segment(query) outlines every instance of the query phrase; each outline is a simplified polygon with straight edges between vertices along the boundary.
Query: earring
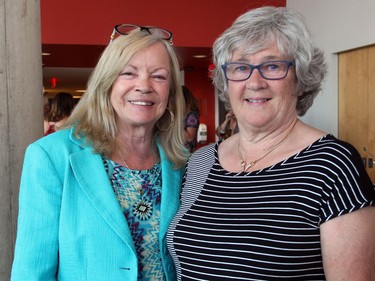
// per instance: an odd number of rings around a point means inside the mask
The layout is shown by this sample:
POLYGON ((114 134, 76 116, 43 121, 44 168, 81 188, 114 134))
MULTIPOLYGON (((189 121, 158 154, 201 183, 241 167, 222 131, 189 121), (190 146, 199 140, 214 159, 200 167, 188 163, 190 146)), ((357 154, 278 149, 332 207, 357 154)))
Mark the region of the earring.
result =
POLYGON ((169 113, 169 122, 168 126, 166 126, 163 124, 162 123, 160 126, 159 121, 164 122, 163 120, 166 118, 162 118, 165 116, 165 112, 163 115, 156 123, 156 127, 160 130, 158 131, 165 132, 167 131, 173 126, 174 122, 174 115, 172 111, 167 108, 166 107, 166 111, 164 111, 169 113))

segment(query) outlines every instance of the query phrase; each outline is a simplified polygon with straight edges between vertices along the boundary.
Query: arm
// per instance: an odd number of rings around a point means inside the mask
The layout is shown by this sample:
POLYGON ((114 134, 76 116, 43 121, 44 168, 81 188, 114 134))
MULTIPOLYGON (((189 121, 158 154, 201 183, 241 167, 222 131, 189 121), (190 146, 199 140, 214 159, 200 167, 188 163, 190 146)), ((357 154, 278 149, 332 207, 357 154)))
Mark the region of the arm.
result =
POLYGON ((46 120, 44 120, 44 133, 45 135, 48 130, 49 128, 49 122, 46 120))
POLYGON ((220 138, 227 138, 228 136, 228 124, 230 120, 230 117, 229 112, 226 116, 225 120, 222 123, 222 124, 217 127, 216 131, 216 135, 220 138))
POLYGON ((231 118, 231 114, 229 113, 227 113, 225 119, 222 123, 218 128, 218 129, 222 131, 226 131, 228 126, 229 121, 230 123, 231 118))
POLYGON ((20 186, 18 226, 14 260, 12 270, 11 280, 56 280, 56 276, 58 265, 58 225, 60 212, 62 184, 55 168, 54 164, 43 148, 36 144, 32 144, 26 151, 20 186))
POLYGON ((185 137, 186 141, 190 142, 194 140, 197 135, 197 128, 191 127, 187 127, 185 130, 185 137))
POLYGON ((334 281, 338 280, 343 281, 365 281, 375 280, 375 240, 374 236, 375 232, 375 207, 369 206, 351 213, 340 216, 326 222, 321 225, 321 240, 324 270, 328 281, 334 281))

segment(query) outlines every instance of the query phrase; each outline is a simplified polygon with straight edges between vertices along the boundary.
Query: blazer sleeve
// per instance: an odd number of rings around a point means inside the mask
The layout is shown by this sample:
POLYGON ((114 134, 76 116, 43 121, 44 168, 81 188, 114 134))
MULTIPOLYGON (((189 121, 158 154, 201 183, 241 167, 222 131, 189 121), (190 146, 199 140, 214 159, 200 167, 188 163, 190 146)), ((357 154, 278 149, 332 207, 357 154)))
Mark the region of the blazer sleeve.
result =
POLYGON ((48 153, 38 143, 34 143, 27 148, 24 161, 21 179, 19 199, 19 208, 17 236, 15 250, 15 255, 12 268, 11 280, 56 280, 58 261, 58 245, 59 217, 61 204, 62 188, 62 177, 59 176, 57 170, 64 170, 60 167, 56 167, 56 161, 52 161, 48 153))

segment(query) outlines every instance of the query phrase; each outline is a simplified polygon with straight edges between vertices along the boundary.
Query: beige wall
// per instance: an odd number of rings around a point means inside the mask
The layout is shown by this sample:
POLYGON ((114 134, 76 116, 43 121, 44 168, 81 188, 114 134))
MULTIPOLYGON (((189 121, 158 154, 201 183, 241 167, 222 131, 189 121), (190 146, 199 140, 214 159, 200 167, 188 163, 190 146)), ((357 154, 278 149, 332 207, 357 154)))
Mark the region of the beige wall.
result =
POLYGON ((41 136, 43 131, 42 86, 41 48, 40 31, 40 5, 39 0, 34 1, 14 0, 0 0, 0 124, 0 280, 9 280, 10 270, 13 257, 18 203, 18 194, 20 173, 25 149, 28 144, 41 136))
POLYGON ((287 7, 291 8, 300 12, 304 15, 316 42, 317 46, 321 47, 325 52, 327 61, 329 65, 328 75, 324 85, 322 93, 317 97, 312 108, 307 113, 303 120, 312 125, 338 136, 338 60, 337 53, 343 51, 368 45, 375 44, 375 0, 287 0, 287 7))

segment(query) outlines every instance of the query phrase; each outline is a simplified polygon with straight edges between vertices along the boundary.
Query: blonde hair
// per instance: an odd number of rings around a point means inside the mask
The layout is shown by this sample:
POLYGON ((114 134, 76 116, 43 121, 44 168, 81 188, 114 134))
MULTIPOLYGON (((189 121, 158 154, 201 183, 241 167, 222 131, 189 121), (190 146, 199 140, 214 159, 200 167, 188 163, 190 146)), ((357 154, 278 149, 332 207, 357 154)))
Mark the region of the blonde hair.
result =
POLYGON ((162 117, 158 120, 157 124, 162 124, 171 120, 169 114, 173 112, 174 120, 166 131, 155 126, 153 134, 154 143, 158 138, 169 160, 178 168, 184 165, 187 157, 187 153, 184 147, 183 125, 184 107, 184 101, 179 76, 179 63, 174 50, 167 42, 156 35, 151 35, 146 32, 140 31, 134 32, 126 36, 120 36, 107 46, 102 55, 89 80, 86 91, 68 120, 64 127, 75 126, 75 135, 78 137, 85 136, 87 142, 91 144, 96 152, 107 157, 115 147, 115 140, 117 133, 117 126, 115 120, 115 113, 110 100, 110 95, 113 84, 124 67, 137 52, 155 43, 162 43, 165 47, 169 55, 171 70, 170 88, 169 99, 167 109, 162 117))

